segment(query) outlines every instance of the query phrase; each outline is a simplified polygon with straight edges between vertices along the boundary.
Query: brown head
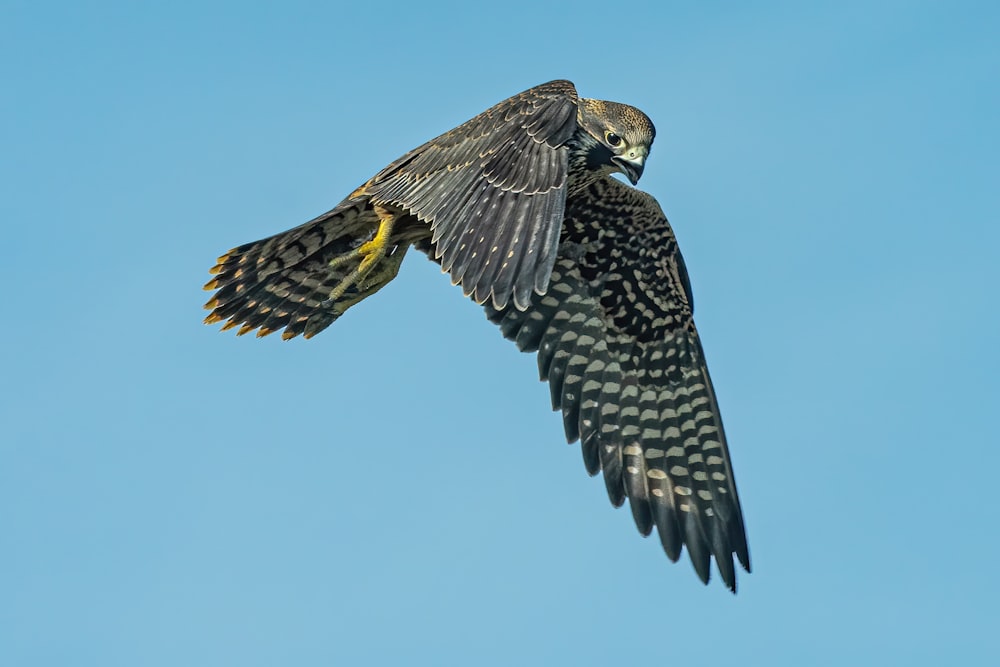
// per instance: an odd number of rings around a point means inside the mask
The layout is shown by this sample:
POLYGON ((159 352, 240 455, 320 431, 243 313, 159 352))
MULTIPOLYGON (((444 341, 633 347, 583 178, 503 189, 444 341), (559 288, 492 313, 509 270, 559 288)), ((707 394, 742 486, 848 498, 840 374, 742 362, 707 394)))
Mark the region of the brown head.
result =
POLYGON ((649 118, 641 111, 631 106, 613 102, 580 98, 577 118, 578 126, 584 132, 581 147, 587 151, 587 166, 593 169, 607 169, 623 173, 634 186, 641 176, 655 135, 655 129, 649 118))

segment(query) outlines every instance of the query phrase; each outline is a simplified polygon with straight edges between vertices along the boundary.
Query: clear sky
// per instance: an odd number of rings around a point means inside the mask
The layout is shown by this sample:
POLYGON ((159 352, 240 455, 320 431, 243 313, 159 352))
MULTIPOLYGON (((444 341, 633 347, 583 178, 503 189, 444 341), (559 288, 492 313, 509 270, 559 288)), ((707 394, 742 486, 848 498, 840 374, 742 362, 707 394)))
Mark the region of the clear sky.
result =
POLYGON ((767 2, 379 3, 7 2, 0 3, 0 215, 3 227, 0 436, 0 665, 698 665, 996 665, 1000 503, 998 499, 1000 171, 1000 4, 989 2, 767 2), (201 325, 208 267, 229 247, 287 229, 323 212, 395 157, 512 94, 554 78, 571 78, 583 96, 633 103, 653 118, 659 132, 640 187, 656 195, 675 227, 691 274, 702 335, 726 423, 755 566, 734 598, 716 578, 703 588, 686 559, 670 565, 656 541, 639 538, 628 511, 611 509, 600 479, 587 478, 577 446, 567 447, 532 356, 520 354, 429 261, 411 255, 397 281, 312 341, 241 338, 201 325))

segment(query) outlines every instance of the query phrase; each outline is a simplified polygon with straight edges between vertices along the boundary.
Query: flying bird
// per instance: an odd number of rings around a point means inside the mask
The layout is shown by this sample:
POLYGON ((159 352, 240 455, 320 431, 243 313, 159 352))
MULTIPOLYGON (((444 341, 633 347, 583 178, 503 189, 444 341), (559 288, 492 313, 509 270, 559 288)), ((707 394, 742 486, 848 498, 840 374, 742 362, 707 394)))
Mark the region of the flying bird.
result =
POLYGON ((219 258, 204 289, 217 291, 205 306, 211 312, 204 321, 263 336, 283 328, 283 339, 314 336, 393 279, 411 246, 435 260, 520 350, 537 353, 540 377, 549 382, 553 409, 561 412, 568 442, 580 441, 585 467, 592 476, 602 471, 609 499, 617 508, 628 498, 635 524, 644 537, 655 529, 668 558, 677 561, 684 546, 701 581, 708 583, 712 557, 727 588, 737 590, 733 556, 750 572, 746 533, 719 409, 695 324, 690 280, 671 227, 654 197, 637 189, 656 131, 645 113, 623 104, 579 97, 572 82, 549 82, 514 96, 395 160, 327 213, 291 230, 234 248, 219 258), (612 176, 623 173, 632 187, 612 176))

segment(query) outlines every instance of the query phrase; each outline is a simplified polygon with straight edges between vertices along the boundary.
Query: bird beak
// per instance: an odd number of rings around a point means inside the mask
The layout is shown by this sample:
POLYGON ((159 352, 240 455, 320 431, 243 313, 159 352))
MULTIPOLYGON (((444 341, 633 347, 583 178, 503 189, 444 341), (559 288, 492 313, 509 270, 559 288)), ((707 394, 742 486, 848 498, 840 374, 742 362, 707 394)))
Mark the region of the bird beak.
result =
POLYGON ((632 159, 628 159, 622 156, 618 156, 612 157, 612 161, 619 169, 630 181, 633 186, 637 184, 643 172, 645 156, 640 154, 632 159))

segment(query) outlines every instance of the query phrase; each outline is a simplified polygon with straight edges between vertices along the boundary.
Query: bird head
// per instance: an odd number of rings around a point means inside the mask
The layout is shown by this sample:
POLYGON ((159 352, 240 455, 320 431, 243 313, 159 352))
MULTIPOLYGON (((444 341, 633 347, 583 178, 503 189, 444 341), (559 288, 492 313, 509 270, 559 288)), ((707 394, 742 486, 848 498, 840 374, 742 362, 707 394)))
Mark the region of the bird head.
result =
POLYGON ((655 136, 655 129, 651 121, 642 111, 627 105, 599 100, 581 99, 578 114, 578 125, 590 139, 586 145, 588 167, 598 170, 607 169, 612 172, 622 172, 634 186, 643 173, 644 165, 655 136))

